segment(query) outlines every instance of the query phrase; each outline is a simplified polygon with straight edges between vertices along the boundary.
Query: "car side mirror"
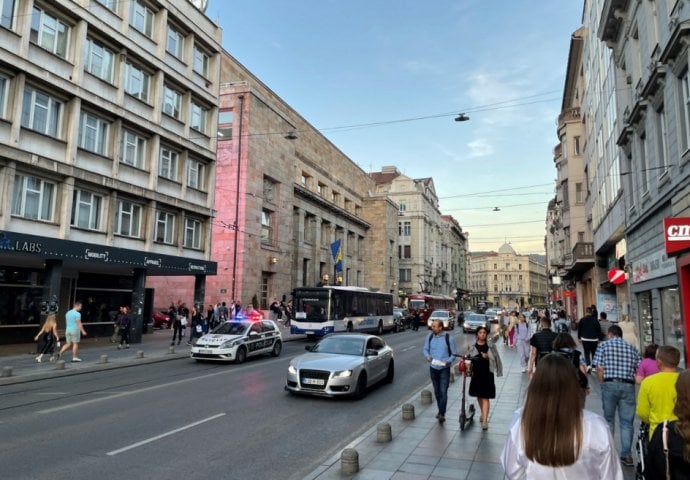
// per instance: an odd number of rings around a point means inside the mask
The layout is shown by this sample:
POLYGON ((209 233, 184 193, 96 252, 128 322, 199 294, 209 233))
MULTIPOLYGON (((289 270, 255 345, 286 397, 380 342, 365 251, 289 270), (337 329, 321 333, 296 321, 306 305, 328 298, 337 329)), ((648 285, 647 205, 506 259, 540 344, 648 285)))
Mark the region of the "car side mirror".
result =
POLYGON ((249 334, 250 337, 254 337, 259 336, 259 333, 254 331, 249 332, 249 334))
POLYGON ((378 351, 374 349, 367 349, 366 352, 366 356, 378 356, 378 351))

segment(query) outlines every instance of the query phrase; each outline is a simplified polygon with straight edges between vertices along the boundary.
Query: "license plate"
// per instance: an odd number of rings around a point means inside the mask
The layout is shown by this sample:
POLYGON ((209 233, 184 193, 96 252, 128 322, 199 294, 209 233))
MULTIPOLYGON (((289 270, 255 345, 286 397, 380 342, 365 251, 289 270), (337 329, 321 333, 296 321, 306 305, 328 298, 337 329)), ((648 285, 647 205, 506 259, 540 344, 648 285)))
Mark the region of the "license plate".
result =
POLYGON ((314 335, 314 332, 312 331, 308 331, 304 333, 307 335, 314 335))
POLYGON ((204 354, 211 354, 212 352, 212 350, 208 349, 201 349, 200 348, 199 353, 204 354))
POLYGON ((302 380, 303 385, 304 384, 311 385, 317 385, 321 386, 325 385, 325 380, 321 379, 311 378, 306 378, 302 380))

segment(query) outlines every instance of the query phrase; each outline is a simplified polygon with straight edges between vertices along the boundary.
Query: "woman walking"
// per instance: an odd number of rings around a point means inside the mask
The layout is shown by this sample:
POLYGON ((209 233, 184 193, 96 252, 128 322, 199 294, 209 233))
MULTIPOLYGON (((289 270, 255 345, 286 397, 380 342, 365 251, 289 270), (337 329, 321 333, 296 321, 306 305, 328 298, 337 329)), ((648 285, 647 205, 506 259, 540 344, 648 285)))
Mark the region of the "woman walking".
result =
POLYGON ((189 341, 186 343, 189 345, 193 345, 203 334, 203 325, 204 319, 203 315, 200 310, 198 310, 196 305, 192 306, 191 319, 191 325, 189 341))
POLYGON ((502 376, 502 363, 496 347, 495 342, 497 335, 492 339, 488 339, 488 329, 482 326, 477 329, 476 336, 476 341, 474 345, 470 346, 468 355, 472 358, 473 373, 469 388, 469 395, 477 398, 480 409, 482 430, 488 430, 488 418, 490 406, 490 399, 495 398, 496 394, 494 375, 498 376, 502 376))
POLYGON ((171 346, 175 346, 175 341, 177 338, 177 344, 179 345, 182 339, 182 326, 181 321, 175 306, 171 304, 169 308, 168 313, 170 319, 172 323, 173 335, 171 346))
POLYGON ((120 342, 117 348, 120 349, 125 348, 129 348, 129 336, 131 325, 131 320, 129 315, 129 311, 130 311, 128 306, 121 306, 121 314, 119 320, 120 342))
MULTIPOLYGON (((37 350, 38 356, 35 358, 38 363, 42 362, 43 354, 52 353, 56 344, 59 339, 57 328, 56 317, 54 314, 49 314, 46 319, 38 334, 34 337, 34 341, 39 341, 38 349, 37 350)), ((51 355, 51 361, 54 359, 51 355)))
POLYGON ((621 466, 607 422, 603 417, 584 409, 583 397, 580 393, 580 387, 571 362, 559 354, 549 354, 541 359, 528 387, 525 405, 516 411, 500 458, 508 480, 527 478, 536 479, 556 478, 563 479, 594 479, 623 480, 621 466))
POLYGON ((516 311, 512 311, 509 318, 508 329, 508 346, 511 348, 515 348, 516 344, 516 339, 515 341, 516 333, 516 326, 518 322, 518 314, 516 311))

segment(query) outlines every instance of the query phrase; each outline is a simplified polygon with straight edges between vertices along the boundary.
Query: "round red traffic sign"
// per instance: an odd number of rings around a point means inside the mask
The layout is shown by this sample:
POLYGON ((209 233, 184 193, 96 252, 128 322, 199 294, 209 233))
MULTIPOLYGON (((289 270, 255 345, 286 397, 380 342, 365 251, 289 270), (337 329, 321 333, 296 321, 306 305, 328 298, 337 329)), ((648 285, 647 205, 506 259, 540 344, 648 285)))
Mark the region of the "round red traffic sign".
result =
POLYGON ((608 278, 610 282, 616 285, 620 284, 626 281, 626 275, 623 269, 614 268, 608 271, 608 278))

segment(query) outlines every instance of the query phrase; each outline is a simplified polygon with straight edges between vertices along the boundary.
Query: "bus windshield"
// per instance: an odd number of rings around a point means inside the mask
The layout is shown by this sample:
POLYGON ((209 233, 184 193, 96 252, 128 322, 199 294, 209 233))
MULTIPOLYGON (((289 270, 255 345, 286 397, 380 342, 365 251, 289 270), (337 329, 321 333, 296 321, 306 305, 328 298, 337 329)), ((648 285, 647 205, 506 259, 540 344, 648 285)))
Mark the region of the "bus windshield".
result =
POLYGON ((314 294, 311 291, 308 296, 295 298, 295 319, 306 320, 310 322, 323 322, 328 320, 328 298, 324 295, 314 294))
POLYGON ((410 299, 409 301, 408 308, 413 308, 420 309, 425 307, 425 301, 420 299, 421 300, 410 299))

